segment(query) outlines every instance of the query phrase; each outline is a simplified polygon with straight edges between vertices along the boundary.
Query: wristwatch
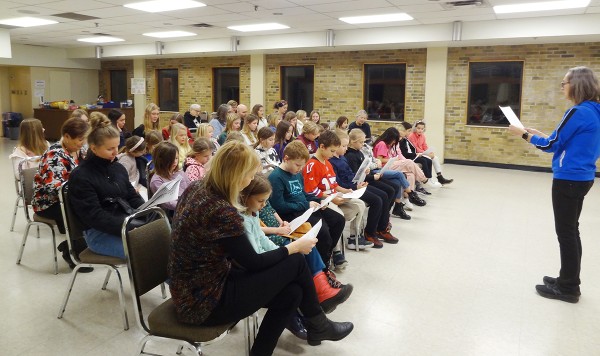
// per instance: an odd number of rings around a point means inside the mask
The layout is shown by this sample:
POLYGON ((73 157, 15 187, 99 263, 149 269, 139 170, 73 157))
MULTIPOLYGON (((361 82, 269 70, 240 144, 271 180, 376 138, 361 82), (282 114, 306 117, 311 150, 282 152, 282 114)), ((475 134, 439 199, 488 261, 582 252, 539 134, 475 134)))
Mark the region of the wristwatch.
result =
POLYGON ((528 140, 529 134, 530 136, 529 131, 528 133, 527 131, 523 133, 522 137, 524 140, 528 140))

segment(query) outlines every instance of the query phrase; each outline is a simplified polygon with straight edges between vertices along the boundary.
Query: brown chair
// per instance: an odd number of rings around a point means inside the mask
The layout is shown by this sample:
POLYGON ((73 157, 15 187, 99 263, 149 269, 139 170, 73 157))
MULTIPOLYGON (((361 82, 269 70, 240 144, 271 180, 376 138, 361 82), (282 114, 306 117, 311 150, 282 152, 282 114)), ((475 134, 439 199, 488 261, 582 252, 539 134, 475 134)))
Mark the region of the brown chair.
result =
POLYGON ((88 249, 86 249, 77 256, 73 249, 73 240, 83 238, 84 227, 75 214, 69 200, 69 183, 67 182, 61 187, 59 195, 63 218, 65 222, 66 233, 69 250, 72 259, 76 266, 73 271, 73 275, 70 281, 58 314, 58 319, 62 318, 76 278, 80 268, 86 266, 107 268, 107 273, 101 289, 105 291, 112 271, 114 271, 118 279, 118 294, 121 307, 123 324, 124 330, 128 330, 129 326, 124 295, 122 278, 118 268, 125 267, 127 261, 114 257, 97 254, 88 249))
POLYGON ((52 219, 42 217, 35 213, 31 217, 29 209, 32 203, 34 191, 34 179, 38 169, 36 168, 25 168, 25 165, 32 161, 39 161, 40 157, 38 156, 22 160, 19 164, 20 188, 21 199, 23 203, 24 213, 27 223, 26 228, 24 233, 20 250, 16 263, 16 264, 20 264, 22 259, 26 243, 30 228, 34 225, 38 227, 38 238, 39 236, 39 226, 45 226, 49 228, 52 234, 52 247, 54 262, 54 274, 58 274, 58 266, 56 248, 56 235, 54 229, 56 222, 52 219))
MULTIPOLYGON (((182 323, 177 320, 175 307, 173 301, 169 299, 151 311, 147 318, 148 322, 146 323, 140 297, 167 280, 171 240, 171 228, 167 216, 163 210, 157 207, 152 207, 129 216, 123 224, 122 235, 135 310, 139 326, 148 333, 140 342, 137 354, 143 354, 146 343, 152 338, 174 339, 182 343, 176 354, 180 354, 184 346, 195 354, 202 355, 201 347, 219 340, 229 333, 236 323, 233 322, 217 326, 199 326, 182 323), (135 229, 128 231, 128 224, 132 219, 141 218, 153 213, 158 214, 160 218, 135 229)), ((256 332, 257 318, 255 314, 245 319, 246 354, 249 355, 250 346, 256 332), (254 322, 254 331, 252 334, 249 325, 251 317, 254 322)))

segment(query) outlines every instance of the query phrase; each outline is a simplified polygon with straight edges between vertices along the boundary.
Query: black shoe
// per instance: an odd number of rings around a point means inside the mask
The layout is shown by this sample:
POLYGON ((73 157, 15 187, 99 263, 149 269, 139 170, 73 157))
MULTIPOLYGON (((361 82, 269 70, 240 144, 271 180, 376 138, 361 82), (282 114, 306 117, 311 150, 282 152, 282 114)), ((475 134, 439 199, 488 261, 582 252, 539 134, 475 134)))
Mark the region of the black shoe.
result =
POLYGON ((442 185, 449 184, 453 182, 453 179, 447 179, 443 177, 441 173, 439 173, 438 175, 437 173, 437 178, 438 182, 442 184, 442 185))
MULTIPOLYGON (((69 266, 72 271, 77 265, 73 262, 73 261, 69 253, 67 241, 63 241, 57 246, 57 250, 61 252, 62 253, 62 257, 69 266)), ((78 271, 80 273, 89 273, 95 270, 91 267, 80 267, 78 271)))
POLYGON ((305 318, 305 324, 307 331, 307 340, 309 345, 313 346, 321 344, 321 341, 327 340, 336 341, 343 339, 353 331, 353 324, 350 322, 334 322, 328 319, 324 313, 321 313, 316 316, 308 318, 305 318))
POLYGON ((405 220, 411 220, 411 216, 408 215, 405 211, 402 203, 396 203, 393 210, 391 214, 396 217, 398 217, 405 220))
POLYGON ((536 285, 536 291, 543 297, 551 299, 555 299, 570 303, 577 303, 579 299, 579 295, 568 294, 561 292, 557 285, 548 286, 544 285, 536 285))
MULTIPOLYGON (((557 281, 557 278, 552 277, 548 276, 544 276, 543 279, 544 285, 549 288, 551 288, 556 285, 557 281)), ((573 294, 579 296, 582 294, 579 292, 573 294)))
POLYGON ((307 340, 307 331, 303 323, 302 317, 297 313, 289 320, 289 321, 286 327, 292 334, 299 338, 303 340, 307 340))
POLYGON ((421 186, 420 186, 416 188, 415 191, 422 194, 427 195, 431 195, 431 193, 421 186))
POLYGON ((416 192, 414 191, 413 191, 409 193, 409 201, 413 204, 419 206, 424 206, 426 205, 426 201, 420 198, 416 192))

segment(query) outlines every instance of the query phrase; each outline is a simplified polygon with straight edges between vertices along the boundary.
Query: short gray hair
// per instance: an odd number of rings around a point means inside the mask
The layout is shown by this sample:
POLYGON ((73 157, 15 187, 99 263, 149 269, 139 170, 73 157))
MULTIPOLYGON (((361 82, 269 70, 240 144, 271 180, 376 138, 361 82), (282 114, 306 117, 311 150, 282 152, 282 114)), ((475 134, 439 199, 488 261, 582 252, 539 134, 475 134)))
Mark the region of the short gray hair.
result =
POLYGON ((201 105, 197 104, 192 104, 190 107, 190 111, 193 110, 200 111, 201 109, 201 105))
POLYGON ((364 110, 359 110, 356 115, 356 117, 358 117, 363 116, 368 117, 368 115, 366 111, 364 110))

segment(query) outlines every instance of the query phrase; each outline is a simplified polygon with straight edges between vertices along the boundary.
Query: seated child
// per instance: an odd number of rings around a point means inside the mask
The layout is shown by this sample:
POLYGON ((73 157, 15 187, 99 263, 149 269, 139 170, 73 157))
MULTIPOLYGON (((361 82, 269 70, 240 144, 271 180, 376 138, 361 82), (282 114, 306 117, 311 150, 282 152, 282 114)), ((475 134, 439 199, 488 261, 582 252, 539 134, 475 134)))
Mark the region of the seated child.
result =
POLYGON ((190 182, 203 179, 206 173, 208 163, 212 155, 212 144, 209 139, 202 137, 201 138, 197 138, 192 146, 192 151, 188 155, 183 166, 183 170, 187 176, 190 182))
POLYGON ((187 132, 188 128, 184 125, 180 123, 175 124, 171 125, 170 137, 169 141, 178 149, 179 155, 178 167, 181 168, 186 157, 188 153, 192 150, 188 139, 187 132))
POLYGON ((296 138, 305 145, 308 150, 309 154, 310 155, 314 154, 318 148, 318 144, 317 139, 320 133, 320 130, 317 124, 310 120, 307 120, 304 125, 302 129, 302 133, 296 138))
POLYGON ((120 153, 117 157, 119 163, 125 167, 129 176, 129 180, 138 192, 141 184, 140 177, 146 173, 144 172, 140 172, 136 159, 144 154, 146 150, 146 144, 144 138, 134 135, 125 140, 125 145, 121 148, 120 153))
MULTIPOLYGON (((366 187, 366 191, 359 199, 366 203, 369 207, 369 211, 367 217, 367 222, 364 231, 365 235, 369 237, 369 240, 375 240, 382 235, 388 234, 387 229, 390 215, 388 207, 393 203, 395 197, 391 194, 389 195, 384 191, 376 187, 365 182, 357 184, 352 182, 355 174, 350 167, 347 160, 344 156, 347 150, 349 141, 348 135, 344 132, 338 134, 340 138, 341 144, 333 156, 328 160, 333 167, 339 185, 345 189, 354 190, 366 187)), ((358 242, 354 241, 348 240, 348 247, 352 249, 356 247, 357 242, 360 248, 364 248, 367 243, 373 245, 370 241, 366 241, 364 237, 357 234, 358 242)))
POLYGON ((235 132, 240 131, 241 127, 241 120, 239 116, 237 114, 233 113, 228 113, 226 117, 226 125, 224 130, 219 136, 217 140, 220 145, 224 145, 226 138, 227 140, 227 135, 235 131, 235 132))
POLYGON ((286 121, 281 121, 278 125, 275 132, 275 138, 273 147, 277 153, 280 158, 283 155, 283 151, 288 143, 292 141, 294 127, 290 123, 286 121))
MULTIPOLYGON (((150 189, 153 194, 161 187, 163 183, 168 182, 180 176, 181 176, 181 181, 179 187, 178 197, 181 196, 190 183, 189 180, 182 170, 180 170, 178 164, 179 160, 178 156, 179 152, 178 148, 170 142, 162 142, 155 147, 153 156, 155 168, 154 173, 150 181, 150 189)), ((163 204, 159 205, 168 212, 171 216, 177 205, 177 199, 163 204)))
POLYGON ((268 174, 271 172, 281 163, 280 158, 273 147, 274 145, 274 138, 275 134, 269 127, 264 127, 259 130, 258 135, 258 142, 254 147, 257 154, 261 162, 263 174, 268 174))
MULTIPOLYGON (((432 163, 431 159, 422 156, 417 154, 416 149, 410 142, 406 137, 408 135, 408 131, 412 128, 411 124, 407 122, 400 122, 401 126, 403 127, 406 134, 397 142, 397 145, 400 149, 401 155, 407 159, 412 160, 416 163, 421 165, 425 177, 429 180, 425 182, 427 182, 433 187, 441 187, 441 184, 431 181, 432 175, 432 163)), ((417 191, 421 192, 428 195, 429 193, 421 187, 417 187, 417 191)), ((398 129, 395 130, 398 131, 398 135, 401 135, 398 129)))
MULTIPOLYGON (((423 152, 427 151, 428 147, 424 133, 425 129, 425 122, 420 120, 416 122, 413 131, 408 135, 407 139, 412 143, 416 150, 417 154, 423 154, 423 152)), ((432 160, 432 164, 437 174, 437 179, 439 183, 443 185, 452 183, 454 179, 447 179, 442 176, 442 168, 438 156, 435 155, 434 152, 431 152, 422 156, 427 157, 432 160)))
POLYGON ((152 154, 155 146, 163 141, 162 135, 156 130, 152 130, 145 133, 146 152, 141 156, 147 161, 146 163, 149 170, 154 170, 154 165, 152 161, 152 154))
MULTIPOLYGON (((308 151, 301 141, 293 141, 286 146, 281 164, 272 171, 268 178, 272 187, 272 192, 270 203, 283 220, 290 221, 306 212, 309 208, 316 209, 307 221, 313 225, 322 219, 322 226, 317 236, 318 240, 316 246, 323 261, 327 263, 331 260, 333 249, 337 244, 342 234, 344 226, 344 218, 338 213, 330 209, 320 209, 319 198, 304 191, 304 180, 301 172, 309 157, 308 151)), ((331 272, 327 269, 323 271, 330 277, 331 272)))

